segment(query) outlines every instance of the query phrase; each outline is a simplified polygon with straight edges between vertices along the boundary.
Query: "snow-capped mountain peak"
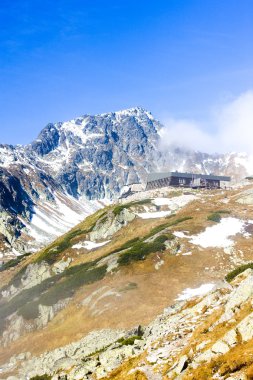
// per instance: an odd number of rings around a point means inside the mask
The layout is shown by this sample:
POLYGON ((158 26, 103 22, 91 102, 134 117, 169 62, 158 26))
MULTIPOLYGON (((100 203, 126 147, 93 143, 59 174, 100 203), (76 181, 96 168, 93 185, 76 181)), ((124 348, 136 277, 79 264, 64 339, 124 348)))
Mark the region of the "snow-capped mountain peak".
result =
POLYGON ((37 139, 27 146, 0 145, 0 205, 2 213, 0 211, 0 225, 6 226, 6 215, 11 218, 12 222, 14 237, 9 236, 5 227, 0 230, 9 241, 14 240, 19 236, 25 226, 32 221, 37 210, 44 207, 45 202, 52 202, 52 207, 56 207, 57 199, 56 194, 62 194, 65 203, 76 210, 76 202, 87 203, 82 212, 95 208, 89 206, 90 200, 111 199, 117 197, 124 185, 139 182, 145 183, 148 172, 161 170, 174 170, 209 173, 226 174, 238 177, 245 176, 250 169, 248 157, 239 154, 219 155, 213 155, 170 147, 165 151, 159 151, 160 141, 159 131, 162 127, 161 123, 148 111, 140 107, 135 107, 129 109, 97 115, 84 115, 66 122, 50 123, 42 130, 37 139))

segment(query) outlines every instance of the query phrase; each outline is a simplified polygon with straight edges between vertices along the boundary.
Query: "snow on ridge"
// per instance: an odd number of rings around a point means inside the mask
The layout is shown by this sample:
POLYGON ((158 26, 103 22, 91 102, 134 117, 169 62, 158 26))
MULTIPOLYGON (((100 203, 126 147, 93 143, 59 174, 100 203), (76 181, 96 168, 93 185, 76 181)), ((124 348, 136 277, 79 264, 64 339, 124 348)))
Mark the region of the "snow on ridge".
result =
POLYGON ((202 284, 200 287, 196 288, 188 288, 184 289, 180 295, 175 299, 178 301, 180 301, 187 300, 194 297, 204 295, 211 291, 215 286, 215 284, 211 283, 205 283, 207 284, 202 284))
POLYGON ((86 248, 84 249, 90 250, 98 248, 107 244, 111 241, 109 240, 107 241, 106 241, 98 243, 91 241, 84 241, 80 243, 78 243, 72 246, 72 248, 77 249, 86 248))
POLYGON ((158 197, 153 199, 152 202, 155 206, 166 206, 170 209, 168 210, 152 212, 138 213, 136 214, 143 219, 160 218, 167 216, 185 206, 190 202, 196 199, 196 195, 188 194, 190 195, 181 195, 177 197, 168 198, 158 197))
POLYGON ((186 234, 182 231, 175 231, 174 230, 173 235, 179 238, 189 238, 189 236, 185 235, 186 234))
POLYGON ((185 206, 190 202, 198 198, 197 197, 197 196, 193 194, 184 194, 179 196, 170 198, 163 198, 159 197, 152 200, 152 204, 153 202, 156 206, 160 206, 167 205, 170 209, 175 210, 181 208, 185 206))
POLYGON ((160 218, 167 216, 171 214, 171 211, 161 211, 157 212, 149 212, 141 213, 137 213, 137 217, 138 216, 143 219, 147 219, 160 218))

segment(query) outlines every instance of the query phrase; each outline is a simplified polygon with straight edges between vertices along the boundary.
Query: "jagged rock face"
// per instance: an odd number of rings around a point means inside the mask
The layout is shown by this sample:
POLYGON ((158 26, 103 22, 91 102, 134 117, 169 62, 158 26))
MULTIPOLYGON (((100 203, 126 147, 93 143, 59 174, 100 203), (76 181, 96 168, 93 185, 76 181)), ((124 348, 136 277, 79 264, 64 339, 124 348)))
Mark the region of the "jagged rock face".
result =
POLYGON ((159 136, 157 132, 161 126, 150 113, 138 108, 132 110, 95 116, 84 116, 66 123, 49 124, 41 133, 36 141, 31 144, 28 149, 32 155, 36 152, 38 165, 48 172, 52 173, 57 182, 61 184, 67 192, 77 198, 83 195, 90 199, 111 198, 120 192, 122 186, 128 182, 137 182, 145 179, 146 170, 152 169, 151 159, 154 155, 159 136))
MULTIPOLYGON (((41 132, 37 139, 29 145, 23 146, 0 145, 0 209, 2 224, 1 231, 10 245, 19 236, 24 226, 30 224, 37 212, 36 207, 50 201, 54 207, 57 203, 55 193, 62 194, 71 210, 75 198, 82 205, 90 206, 89 200, 112 199, 118 195, 125 184, 136 182, 145 182, 147 172, 161 170, 175 170, 242 175, 247 174, 243 163, 245 158, 235 155, 211 155, 174 148, 164 151, 160 151, 160 139, 159 132, 162 126, 149 112, 137 107, 128 110, 94 116, 86 115, 70 121, 47 125, 41 132), (15 229, 10 233, 4 226, 6 215, 1 213, 6 213, 15 229)), ((81 215, 85 216, 90 212, 85 209, 81 215)))

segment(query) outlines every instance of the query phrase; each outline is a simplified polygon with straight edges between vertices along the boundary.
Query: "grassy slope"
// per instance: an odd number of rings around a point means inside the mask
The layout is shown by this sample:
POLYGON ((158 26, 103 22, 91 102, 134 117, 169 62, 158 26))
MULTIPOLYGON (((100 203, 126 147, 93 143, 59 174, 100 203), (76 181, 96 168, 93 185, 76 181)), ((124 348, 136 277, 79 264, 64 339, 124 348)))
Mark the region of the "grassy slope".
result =
MULTIPOLYGON (((51 296, 54 297, 53 288, 61 292, 61 284, 67 295, 72 286, 71 282, 78 283, 73 301, 67 308, 59 313, 43 332, 43 338, 40 332, 35 332, 22 338, 10 346, 9 354, 23 350, 30 347, 32 340, 34 347, 34 352, 40 352, 69 342, 82 336, 95 328, 112 327, 130 327, 136 324, 149 322, 181 292, 183 288, 198 286, 198 282, 208 282, 221 277, 228 271, 226 266, 220 269, 220 264, 210 250, 202 252, 197 249, 192 256, 170 256, 168 251, 162 249, 160 253, 153 253, 144 260, 130 260, 127 265, 121 266, 117 272, 105 276, 104 268, 98 273, 94 272, 95 279, 100 281, 77 282, 80 274, 87 273, 87 268, 99 259, 124 249, 130 251, 141 240, 150 236, 152 228, 157 232, 161 230, 161 225, 171 223, 170 230, 189 231, 189 234, 196 234, 214 222, 206 220, 209 215, 223 209, 219 201, 225 195, 214 195, 203 203, 197 201, 189 205, 170 219, 135 220, 117 233, 109 244, 97 250, 78 255, 71 249, 71 245, 76 243, 85 238, 86 234, 98 219, 105 217, 104 212, 112 209, 101 210, 78 225, 67 234, 53 242, 50 246, 33 256, 32 261, 41 261, 44 258, 52 259, 70 256, 73 260, 70 271, 56 279, 55 285, 46 296, 42 291, 41 296, 48 300, 52 300, 51 296), (121 298, 105 298, 97 303, 97 307, 102 310, 109 301, 110 307, 94 320, 91 310, 87 307, 77 308, 76 305, 102 287, 107 287, 120 293, 121 298), (155 270, 154 265, 160 258, 165 261, 159 272, 155 270), (177 225, 173 224, 177 219, 193 217, 193 220, 183 220, 177 225), (207 266, 216 267, 217 272, 204 271, 207 266), (53 250, 58 247, 63 247, 61 253, 53 250), (127 284, 136 284, 132 288, 127 284), (171 281, 168 287, 168 277, 171 281), (195 267, 194 274, 191 267, 195 267)), ((244 216, 242 206, 233 202, 225 206, 232 215, 244 216)), ((185 251, 193 247, 188 247, 188 241, 183 241, 185 251)), ((245 245, 246 258, 249 247, 245 245)), ((30 256, 22 266, 31 261, 30 256)), ((119 255, 125 255, 127 251, 119 255)), ((23 313, 28 311, 23 309, 23 313)))

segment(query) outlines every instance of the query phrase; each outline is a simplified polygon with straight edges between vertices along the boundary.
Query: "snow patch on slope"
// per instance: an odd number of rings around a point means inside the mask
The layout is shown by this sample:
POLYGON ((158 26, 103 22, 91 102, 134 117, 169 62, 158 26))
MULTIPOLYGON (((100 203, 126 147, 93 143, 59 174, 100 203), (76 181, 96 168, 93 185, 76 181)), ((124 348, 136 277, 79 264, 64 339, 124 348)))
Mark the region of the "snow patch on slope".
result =
POLYGON ((172 210, 176 210, 183 207, 193 200, 197 199, 197 196, 192 194, 183 194, 183 195, 175 197, 169 198, 156 198, 151 202, 153 203, 157 206, 162 206, 166 205, 167 206, 172 210))
POLYGON ((167 216, 171 214, 171 211, 162 211, 158 212, 151 212, 141 213, 137 213, 138 216, 143 219, 144 219, 161 218, 167 216))
POLYGON ((153 212, 138 213, 137 215, 143 219, 161 218, 169 215, 173 212, 177 211, 185 206, 190 202, 196 199, 196 195, 188 194, 186 195, 182 195, 177 197, 169 198, 157 197, 152 200, 152 204, 159 207, 164 206, 162 207, 167 206, 168 210, 159 211, 153 212))
POLYGON ((55 194, 55 203, 47 201, 34 207, 34 214, 30 223, 31 224, 26 224, 26 230, 29 236, 36 240, 39 245, 43 244, 44 245, 67 231, 80 222, 86 217, 101 208, 101 203, 97 201, 83 201, 81 204, 73 198, 69 196, 65 197, 59 194, 55 194))
POLYGON ((211 247, 224 248, 234 246, 234 241, 228 238, 234 236, 238 233, 243 233, 245 222, 239 219, 231 217, 227 217, 229 218, 224 218, 217 224, 211 227, 205 228, 207 229, 203 232, 191 238, 190 243, 201 246, 201 247, 206 248, 211 247))
POLYGON ((76 249, 80 249, 84 248, 88 250, 90 250, 98 248, 107 244, 111 241, 109 239, 108 241, 100 242, 101 243, 96 243, 92 241, 84 241, 84 242, 73 245, 72 248, 76 249))
POLYGON ((215 284, 211 283, 206 283, 208 284, 202 284, 200 287, 196 288, 186 288, 176 299, 178 301, 186 300, 191 298, 194 297, 204 295, 210 291, 215 287, 215 284))

